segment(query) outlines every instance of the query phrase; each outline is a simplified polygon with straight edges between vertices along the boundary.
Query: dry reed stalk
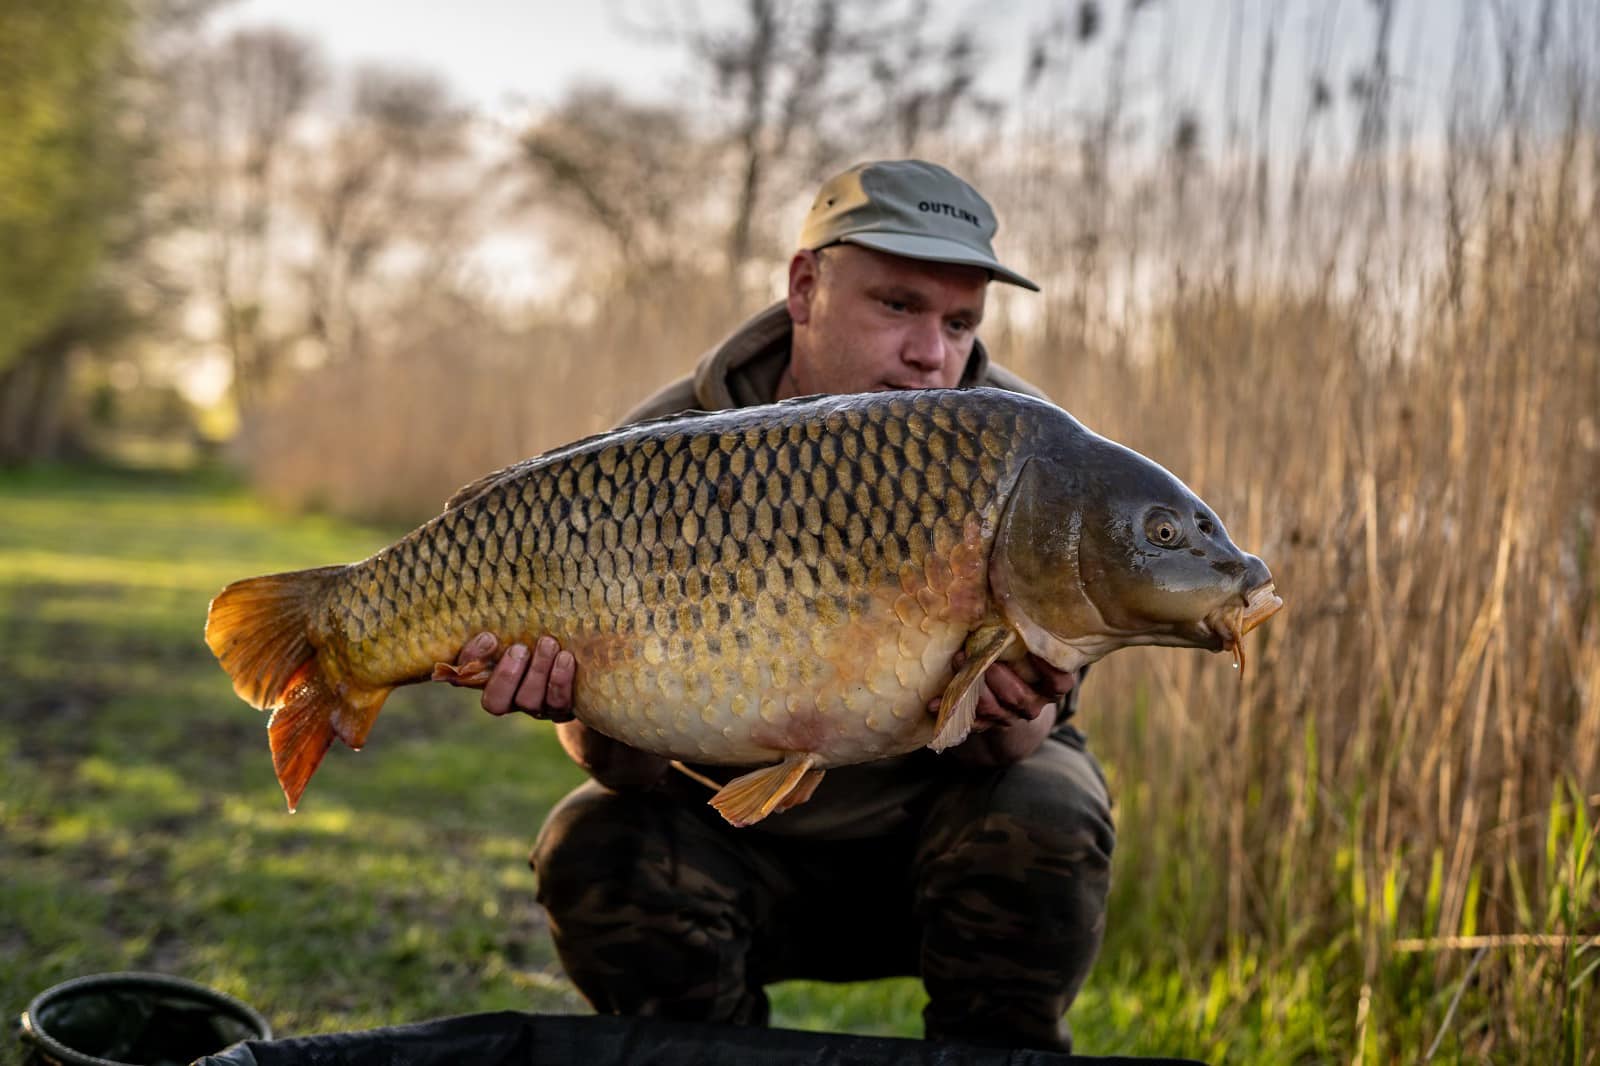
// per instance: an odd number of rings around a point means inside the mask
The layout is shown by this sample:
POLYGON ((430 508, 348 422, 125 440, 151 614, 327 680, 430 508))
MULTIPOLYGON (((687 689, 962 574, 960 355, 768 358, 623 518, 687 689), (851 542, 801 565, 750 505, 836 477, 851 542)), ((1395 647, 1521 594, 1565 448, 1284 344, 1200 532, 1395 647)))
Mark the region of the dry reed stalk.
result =
POLYGON ((1418 938, 1401 938, 1390 944, 1391 950, 1402 953, 1533 947, 1544 948, 1600 948, 1600 936, 1516 933, 1512 934, 1418 938))

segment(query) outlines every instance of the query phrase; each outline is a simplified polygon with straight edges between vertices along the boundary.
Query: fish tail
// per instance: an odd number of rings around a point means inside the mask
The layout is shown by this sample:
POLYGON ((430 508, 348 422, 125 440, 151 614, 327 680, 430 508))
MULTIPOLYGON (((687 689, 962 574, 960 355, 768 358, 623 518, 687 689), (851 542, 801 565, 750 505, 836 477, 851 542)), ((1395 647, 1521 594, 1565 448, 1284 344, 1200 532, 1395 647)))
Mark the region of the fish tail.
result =
POLYGON ((390 688, 369 688, 341 682, 337 663, 311 641, 311 624, 329 591, 348 567, 334 566, 247 579, 228 586, 211 602, 205 629, 206 642, 230 677, 237 695, 253 706, 273 711, 267 728, 277 778, 292 812, 335 736, 356 750, 363 744, 390 688))

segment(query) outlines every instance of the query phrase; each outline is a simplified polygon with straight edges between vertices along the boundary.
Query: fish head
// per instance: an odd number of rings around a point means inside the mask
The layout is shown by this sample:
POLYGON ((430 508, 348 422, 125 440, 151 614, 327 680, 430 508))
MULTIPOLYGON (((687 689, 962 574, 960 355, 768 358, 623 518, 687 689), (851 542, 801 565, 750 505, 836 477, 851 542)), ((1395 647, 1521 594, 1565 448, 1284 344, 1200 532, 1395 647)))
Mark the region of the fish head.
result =
POLYGON ((1282 607, 1266 563, 1236 546, 1215 513, 1177 478, 1149 459, 1100 437, 1079 444, 1070 462, 1057 455, 1029 459, 1012 490, 991 561, 991 585, 1005 615, 1032 651, 1061 669, 1073 669, 1125 645, 1153 644, 1239 652, 1242 636, 1282 607))

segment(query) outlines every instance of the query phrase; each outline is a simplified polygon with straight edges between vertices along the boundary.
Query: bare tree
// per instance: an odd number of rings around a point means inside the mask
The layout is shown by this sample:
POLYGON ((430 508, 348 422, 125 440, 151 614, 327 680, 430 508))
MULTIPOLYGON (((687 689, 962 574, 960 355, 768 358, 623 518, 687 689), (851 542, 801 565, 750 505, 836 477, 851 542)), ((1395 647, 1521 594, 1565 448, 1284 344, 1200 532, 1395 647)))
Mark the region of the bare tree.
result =
POLYGON ((711 136, 725 145, 729 211, 725 244, 725 269, 735 298, 742 300, 740 283, 746 264, 775 250, 763 246, 758 222, 775 203, 815 182, 824 172, 867 155, 914 152, 929 137, 947 128, 966 105, 993 112, 999 105, 976 94, 976 75, 983 56, 974 32, 966 24, 940 31, 926 0, 743 0, 710 17, 696 8, 685 9, 681 24, 649 24, 643 29, 651 38, 682 46, 721 104, 719 126, 711 136))
POLYGON ((446 86, 433 76, 408 70, 370 68, 356 73, 349 114, 308 162, 296 187, 296 199, 312 229, 310 257, 301 270, 309 334, 319 342, 328 361, 365 358, 370 352, 369 321, 391 297, 381 283, 386 259, 409 252, 406 273, 413 282, 434 283, 463 249, 471 205, 485 193, 481 181, 467 182, 463 170, 470 167, 467 115, 452 103, 446 86))
POLYGON ((521 139, 521 158, 534 176, 524 204, 541 209, 561 244, 570 247, 585 259, 591 276, 606 261, 626 283, 685 265, 700 244, 685 237, 706 224, 708 154, 685 114, 671 105, 630 102, 610 87, 579 86, 555 109, 527 131, 521 139), (606 249, 603 254, 580 236, 571 236, 573 222, 603 234, 606 249))
POLYGON ((205 264, 222 340, 233 361, 235 396, 243 410, 255 405, 276 376, 290 343, 284 328, 268 321, 272 287, 281 272, 278 246, 287 189, 284 173, 295 127, 324 81, 323 62, 311 41, 277 28, 240 30, 195 64, 191 120, 199 151, 191 173, 205 250, 205 264))

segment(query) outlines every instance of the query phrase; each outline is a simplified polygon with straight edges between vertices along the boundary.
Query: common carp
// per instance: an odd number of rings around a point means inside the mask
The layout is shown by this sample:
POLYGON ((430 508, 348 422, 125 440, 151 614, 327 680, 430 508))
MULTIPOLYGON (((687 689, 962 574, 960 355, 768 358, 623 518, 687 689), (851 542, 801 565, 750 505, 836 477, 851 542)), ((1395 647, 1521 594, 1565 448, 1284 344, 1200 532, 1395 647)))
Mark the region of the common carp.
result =
POLYGON ((1157 644, 1239 652, 1242 635, 1282 607, 1264 562, 1237 549, 1212 511, 1163 467, 1098 435, 1051 403, 990 388, 828 396, 711 414, 677 416, 607 432, 494 472, 460 489, 439 516, 362 562, 248 579, 228 586, 210 604, 205 638, 244 701, 273 711, 268 729, 275 770, 292 811, 334 738, 360 749, 392 688, 431 679, 482 684, 493 664, 451 662, 473 633, 494 632, 503 646, 552 634, 577 658, 573 713, 588 726, 637 748, 689 762, 762 767, 731 780, 711 800, 728 821, 745 825, 809 798, 827 768, 960 743, 971 730, 985 669, 1030 653, 1070 671, 1125 645, 1157 644))

